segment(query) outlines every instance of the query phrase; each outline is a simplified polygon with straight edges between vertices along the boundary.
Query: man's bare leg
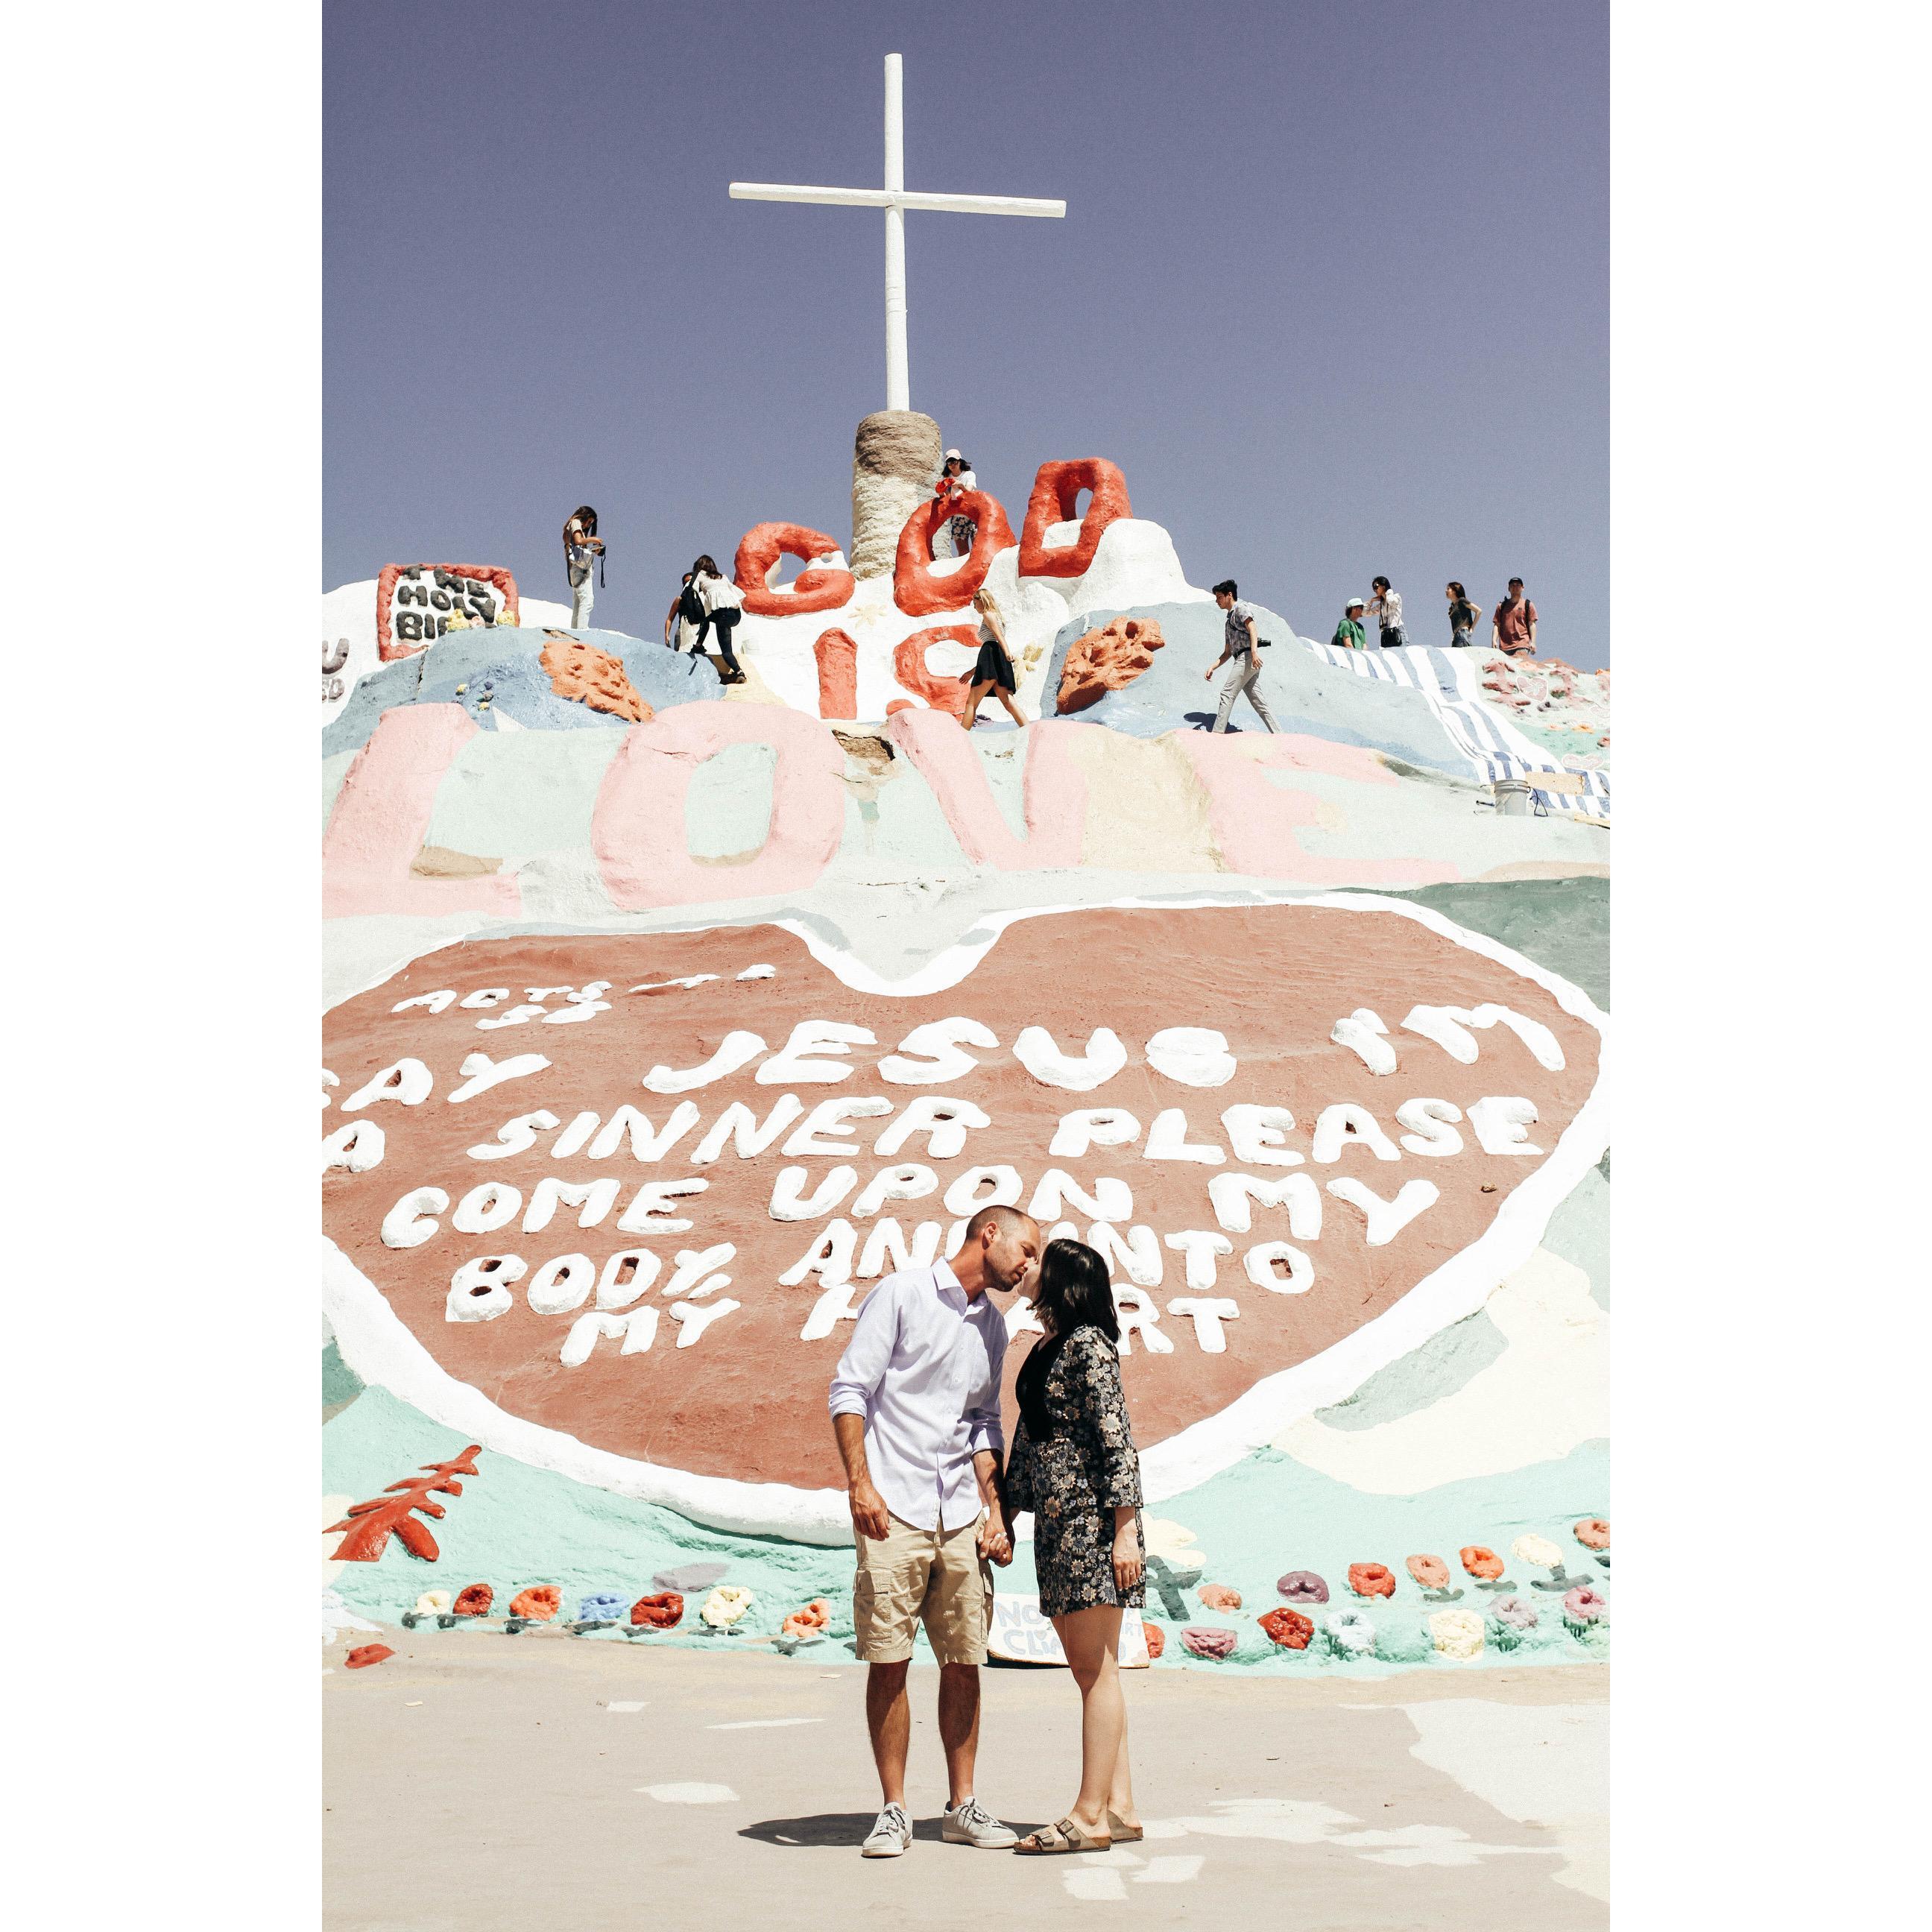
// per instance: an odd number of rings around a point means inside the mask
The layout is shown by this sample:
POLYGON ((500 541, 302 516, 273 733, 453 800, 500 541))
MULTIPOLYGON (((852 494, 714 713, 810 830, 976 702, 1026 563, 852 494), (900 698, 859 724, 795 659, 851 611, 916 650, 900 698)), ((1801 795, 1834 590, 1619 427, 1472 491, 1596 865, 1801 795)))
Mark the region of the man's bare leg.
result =
MULTIPOLYGON (((941 1666, 938 1705, 938 1723, 947 1766, 950 1804, 956 1807, 963 1799, 974 1795, 974 1775, 980 1708, 980 1672, 976 1665, 948 1664, 941 1666)), ((905 1750, 902 1733, 899 1759, 902 1774, 905 1750)))
MULTIPOLYGON (((868 1730, 884 1804, 904 1805, 904 1772, 909 1748, 910 1712, 905 1682, 910 1660, 868 1665, 866 1688, 866 1712, 868 1730)), ((942 1730, 945 1705, 942 1694, 942 1730)), ((970 1775, 970 1750, 968 1747, 968 1766, 970 1775)))

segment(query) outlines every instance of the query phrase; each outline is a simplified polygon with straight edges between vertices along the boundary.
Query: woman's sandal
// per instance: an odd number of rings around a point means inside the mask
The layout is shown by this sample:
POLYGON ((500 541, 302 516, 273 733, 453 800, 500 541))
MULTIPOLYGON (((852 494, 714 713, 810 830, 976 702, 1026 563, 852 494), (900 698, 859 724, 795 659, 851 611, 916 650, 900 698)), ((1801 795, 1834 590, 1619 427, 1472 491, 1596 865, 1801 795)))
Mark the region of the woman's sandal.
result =
POLYGON ((1144 1827, 1140 1824, 1129 1825, 1110 1808, 1107 1814, 1112 1843, 1138 1842, 1144 1840, 1144 1827))
POLYGON ((1046 1855, 1107 1851, 1113 1842, 1112 1837, 1096 1838, 1084 1832, 1071 1816, 1064 1817, 1056 1825, 1034 1832, 1019 1840, 1013 1849, 1021 1855, 1046 1855))

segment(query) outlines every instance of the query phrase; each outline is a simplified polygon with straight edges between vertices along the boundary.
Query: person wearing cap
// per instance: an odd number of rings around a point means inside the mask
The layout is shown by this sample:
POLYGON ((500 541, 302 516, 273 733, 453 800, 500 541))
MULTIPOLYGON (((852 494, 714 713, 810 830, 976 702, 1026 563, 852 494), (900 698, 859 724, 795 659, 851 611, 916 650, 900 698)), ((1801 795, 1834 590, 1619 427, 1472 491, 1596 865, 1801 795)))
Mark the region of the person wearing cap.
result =
POLYGON ((1386 576, 1376 576, 1372 580, 1373 598, 1367 607, 1368 614, 1376 617, 1378 625, 1378 644, 1382 649, 1405 646, 1408 642, 1402 619, 1402 602, 1400 594, 1394 591, 1386 576))
POLYGON ((1534 656, 1538 616, 1535 606, 1526 598, 1522 578, 1513 576, 1508 581, 1507 598, 1496 607, 1492 617, 1492 639, 1496 646, 1507 654, 1528 657, 1534 656))
POLYGON ((1333 646, 1356 650, 1366 649, 1366 631, 1360 615, 1364 607, 1364 599, 1358 595, 1347 598, 1344 614, 1330 641, 1333 646))
MULTIPOLYGON (((934 488, 934 497, 944 500, 976 489, 976 478, 967 460, 956 448, 946 450, 940 473, 934 488)), ((952 516, 944 526, 953 556, 964 556, 970 552, 976 530, 971 518, 962 514, 952 516)))

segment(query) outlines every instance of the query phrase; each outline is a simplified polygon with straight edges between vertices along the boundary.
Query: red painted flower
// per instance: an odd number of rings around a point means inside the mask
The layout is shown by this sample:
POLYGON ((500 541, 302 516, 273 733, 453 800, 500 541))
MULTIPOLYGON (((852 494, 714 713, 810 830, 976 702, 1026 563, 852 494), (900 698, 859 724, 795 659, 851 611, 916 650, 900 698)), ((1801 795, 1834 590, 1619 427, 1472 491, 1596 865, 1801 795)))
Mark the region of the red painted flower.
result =
POLYGON ((1150 1661, 1158 1660, 1163 1653, 1166 1646, 1165 1633, 1161 1625, 1150 1620, 1143 1620, 1143 1628, 1150 1661))
POLYGON ((1396 1586, 1396 1579, 1387 1567, 1377 1562, 1352 1564, 1347 1573, 1350 1588, 1360 1597, 1393 1597, 1396 1586))
POLYGON ((518 1593, 512 1600, 509 1613, 514 1617, 531 1622, 550 1622, 556 1617, 562 1603, 562 1592, 559 1586, 548 1584, 531 1586, 518 1593))
POLYGON ((1270 1640, 1278 1646, 1295 1650, 1306 1649, 1315 1631, 1312 1620, 1300 1612, 1285 1607, 1273 1610, 1262 1615, 1257 1621, 1270 1640))
POLYGON ((494 1588, 485 1582, 466 1586, 458 1594, 452 1606, 452 1614, 460 1617, 481 1617, 488 1614, 494 1604, 494 1588))
POLYGON ((684 1596, 673 1591, 641 1597, 630 1609, 629 1620, 633 1627, 650 1629, 668 1629, 674 1628, 682 1620, 685 1607, 684 1596))
POLYGON ((379 1643, 371 1643, 349 1651, 344 1660, 346 1669, 358 1670, 380 1663, 394 1654, 388 1646, 379 1643))
POLYGON ((1466 1570, 1471 1575, 1480 1580, 1493 1580, 1502 1576, 1505 1571, 1503 1562, 1493 1550, 1484 1546, 1464 1546, 1460 1552, 1460 1559, 1466 1570))

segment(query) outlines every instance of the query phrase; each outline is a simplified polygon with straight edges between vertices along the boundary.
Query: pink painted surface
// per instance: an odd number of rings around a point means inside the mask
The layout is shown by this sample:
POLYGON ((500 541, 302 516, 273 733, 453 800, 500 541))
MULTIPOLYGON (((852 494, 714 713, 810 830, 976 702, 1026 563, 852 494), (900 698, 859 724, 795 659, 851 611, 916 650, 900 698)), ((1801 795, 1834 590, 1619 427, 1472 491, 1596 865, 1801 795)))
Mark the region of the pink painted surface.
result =
POLYGON ((1209 796, 1209 825, 1225 864, 1236 872, 1311 885, 1387 884, 1410 886, 1454 881, 1463 876, 1455 866, 1434 860, 1331 856, 1306 851, 1297 834, 1318 824, 1318 800, 1313 794, 1277 787, 1264 775, 1268 770, 1306 770, 1371 784, 1394 785, 1396 778, 1363 748, 1341 746, 1300 734, 1270 735, 1264 757, 1257 761, 1240 740, 1225 734, 1183 733, 1174 735, 1209 796))
POLYGON ((813 884, 838 850, 844 826, 844 752, 832 734, 818 722, 781 706, 701 701, 674 708, 628 730, 600 787, 592 814, 591 846, 605 887, 618 907, 629 911, 801 890, 813 884), (729 746, 742 743, 768 745, 777 753, 769 833, 757 856, 741 863, 700 862, 688 854, 684 807, 690 782, 699 765, 729 746))
POLYGON ((909 708, 889 718, 885 735, 906 756, 934 794, 966 856, 974 863, 1009 871, 1078 866, 1088 802, 1086 778, 1072 755, 1072 734, 1096 728, 1058 722, 1034 723, 1028 728, 1022 810, 1028 836, 1015 837, 998 807, 970 736, 950 713, 909 708))
POLYGON ((414 704, 386 712, 345 776, 322 842, 323 908, 326 917, 388 912, 422 916, 474 911, 514 915, 521 910, 520 891, 514 877, 488 875, 464 879, 429 879, 413 876, 410 868, 425 839, 439 787, 458 753, 478 729, 460 704, 414 704))

